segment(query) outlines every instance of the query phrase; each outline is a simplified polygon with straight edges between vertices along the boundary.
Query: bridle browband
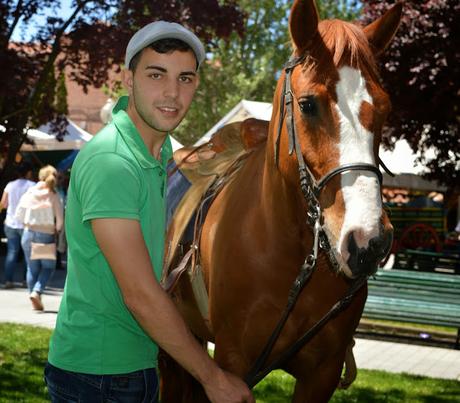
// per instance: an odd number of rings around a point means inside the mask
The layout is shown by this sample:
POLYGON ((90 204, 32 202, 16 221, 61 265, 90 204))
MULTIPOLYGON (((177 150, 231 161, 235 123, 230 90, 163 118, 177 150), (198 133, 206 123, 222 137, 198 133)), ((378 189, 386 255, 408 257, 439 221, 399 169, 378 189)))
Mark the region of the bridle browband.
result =
MULTIPOLYGON (((334 269, 338 271, 340 267, 333 253, 328 239, 322 225, 322 214, 319 199, 321 191, 332 178, 341 173, 355 170, 372 172, 376 175, 381 186, 383 179, 382 174, 377 166, 367 163, 353 163, 345 164, 333 169, 317 181, 303 158, 294 120, 293 107, 294 99, 298 102, 291 89, 291 75, 294 68, 306 59, 307 54, 300 57, 290 59, 284 68, 285 74, 280 102, 279 121, 274 153, 275 157, 275 165, 278 166, 280 141, 283 124, 285 119, 288 134, 289 146, 289 156, 295 151, 298 163, 301 190, 307 205, 307 222, 313 229, 313 245, 312 252, 305 258, 298 275, 290 289, 287 304, 273 332, 256 360, 244 379, 248 386, 252 388, 272 370, 280 367, 301 349, 327 322, 331 318, 348 306, 355 295, 367 281, 367 276, 361 276, 352 282, 346 294, 311 328, 289 348, 267 366, 264 366, 302 290, 312 274, 314 269, 320 248, 326 253, 334 269)), ((393 175, 378 157, 378 162, 388 174, 393 175)))

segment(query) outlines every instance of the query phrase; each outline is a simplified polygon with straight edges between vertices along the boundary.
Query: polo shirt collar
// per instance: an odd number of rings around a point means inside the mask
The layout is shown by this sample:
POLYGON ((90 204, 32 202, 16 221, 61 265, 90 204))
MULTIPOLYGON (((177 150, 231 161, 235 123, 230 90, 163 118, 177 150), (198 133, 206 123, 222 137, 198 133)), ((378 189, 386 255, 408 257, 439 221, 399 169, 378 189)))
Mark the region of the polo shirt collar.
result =
POLYGON ((126 111, 128 106, 128 96, 123 96, 122 95, 113 109, 112 114, 112 120, 118 131, 140 164, 144 168, 155 168, 159 167, 165 170, 168 162, 172 157, 172 147, 169 135, 165 138, 160 154, 161 162, 157 160, 151 155, 137 129, 126 111))

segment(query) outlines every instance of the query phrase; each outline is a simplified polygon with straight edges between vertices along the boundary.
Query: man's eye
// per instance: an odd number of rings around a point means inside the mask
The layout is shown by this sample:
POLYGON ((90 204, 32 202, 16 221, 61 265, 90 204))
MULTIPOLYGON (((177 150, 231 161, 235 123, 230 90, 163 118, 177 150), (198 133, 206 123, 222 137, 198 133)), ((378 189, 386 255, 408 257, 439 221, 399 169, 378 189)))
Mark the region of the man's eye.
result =
POLYGON ((192 81, 192 79, 190 77, 186 76, 182 76, 181 78, 180 76, 180 81, 186 83, 191 83, 192 81))
POLYGON ((161 74, 157 73, 154 73, 149 76, 154 79, 158 79, 161 78, 161 74))

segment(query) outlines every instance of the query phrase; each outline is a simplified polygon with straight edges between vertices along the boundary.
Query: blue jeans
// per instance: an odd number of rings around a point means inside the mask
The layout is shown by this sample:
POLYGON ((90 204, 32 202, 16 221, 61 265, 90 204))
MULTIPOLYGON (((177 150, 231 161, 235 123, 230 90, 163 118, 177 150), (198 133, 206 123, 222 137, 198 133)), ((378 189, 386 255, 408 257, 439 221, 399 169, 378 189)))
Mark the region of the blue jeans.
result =
POLYGON ((99 375, 85 374, 67 371, 55 367, 47 362, 44 373, 45 375, 45 380, 52 403, 71 403, 75 402, 88 403, 104 402, 111 403, 158 403, 158 399, 159 385, 157 373, 155 368, 141 370, 126 374, 108 375, 99 375))
POLYGON ((21 237, 24 230, 14 228, 4 225, 4 232, 7 239, 7 252, 5 260, 5 282, 13 282, 14 278, 14 272, 20 251, 21 245, 21 237))
POLYGON ((47 244, 55 242, 55 235, 25 229, 22 236, 21 243, 24 253, 27 266, 27 276, 26 278, 29 292, 35 291, 40 294, 44 291, 48 281, 54 272, 56 264, 56 260, 45 259, 33 260, 30 259, 31 255, 31 243, 34 242, 47 244))

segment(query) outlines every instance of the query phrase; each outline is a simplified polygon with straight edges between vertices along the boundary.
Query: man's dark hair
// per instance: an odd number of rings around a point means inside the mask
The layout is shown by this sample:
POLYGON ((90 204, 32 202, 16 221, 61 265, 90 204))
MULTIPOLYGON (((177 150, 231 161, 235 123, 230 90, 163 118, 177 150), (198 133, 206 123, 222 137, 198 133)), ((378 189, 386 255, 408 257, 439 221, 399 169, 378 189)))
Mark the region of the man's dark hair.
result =
MULTIPOLYGON (((188 44, 181 40, 172 38, 167 38, 161 39, 147 46, 159 53, 170 53, 174 51, 181 51, 183 52, 190 51, 196 56, 192 48, 188 44)), ((137 53, 131 60, 129 64, 129 70, 135 71, 139 62, 141 54, 145 48, 137 53)), ((198 70, 198 60, 196 60, 196 67, 198 70)))
POLYGON ((29 162, 25 161, 24 161, 17 165, 16 170, 19 177, 20 178, 25 178, 29 172, 31 172, 33 168, 31 164, 29 162))

